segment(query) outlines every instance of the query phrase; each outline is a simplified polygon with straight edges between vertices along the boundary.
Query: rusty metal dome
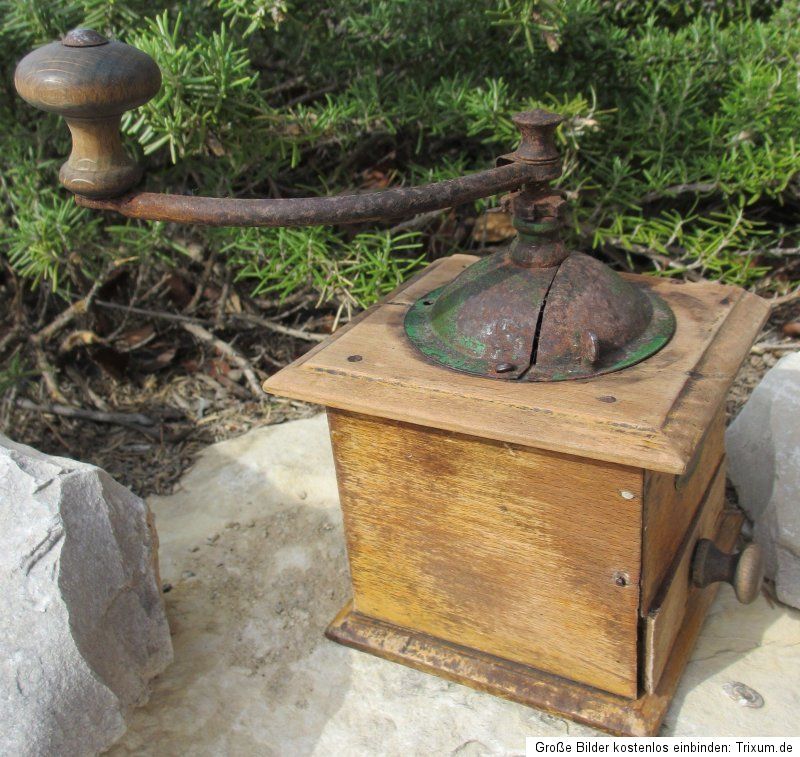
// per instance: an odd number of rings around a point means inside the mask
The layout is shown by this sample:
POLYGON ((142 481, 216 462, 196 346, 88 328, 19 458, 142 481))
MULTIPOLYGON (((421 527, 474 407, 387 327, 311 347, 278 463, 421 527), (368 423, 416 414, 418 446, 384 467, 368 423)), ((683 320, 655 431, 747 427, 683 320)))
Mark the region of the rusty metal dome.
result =
POLYGON ((630 366, 655 353, 670 340, 676 325, 670 308, 645 286, 628 281, 596 259, 584 254, 567 251, 560 237, 561 213, 565 204, 561 194, 540 183, 527 185, 509 201, 518 235, 509 247, 477 262, 448 284, 425 295, 408 310, 404 327, 411 342, 429 359, 450 368, 475 375, 509 380, 550 381, 591 377, 630 366))
POLYGON ((414 345, 431 360, 450 368, 479 376, 522 381, 552 381, 592 377, 630 366, 652 355, 670 340, 676 325, 671 309, 648 288, 631 283, 597 260, 583 253, 571 253, 554 266, 534 267, 519 265, 514 259, 512 248, 482 259, 445 286, 428 293, 409 309, 405 322, 406 333, 414 345))

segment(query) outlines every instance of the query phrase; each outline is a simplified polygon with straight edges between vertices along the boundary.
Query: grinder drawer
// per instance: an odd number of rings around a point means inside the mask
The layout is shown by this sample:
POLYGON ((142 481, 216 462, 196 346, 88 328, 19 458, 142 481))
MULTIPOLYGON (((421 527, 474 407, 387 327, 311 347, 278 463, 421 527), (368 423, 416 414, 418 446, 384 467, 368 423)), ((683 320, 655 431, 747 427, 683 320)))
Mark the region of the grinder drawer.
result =
POLYGON ((702 589, 695 587, 692 583, 692 561, 698 542, 702 539, 715 539, 722 523, 725 503, 725 459, 723 458, 714 474, 702 502, 682 544, 644 619, 642 674, 642 681, 645 692, 654 693, 667 663, 674 644, 681 630, 687 609, 697 594, 705 592, 714 594, 719 584, 713 584, 702 589))

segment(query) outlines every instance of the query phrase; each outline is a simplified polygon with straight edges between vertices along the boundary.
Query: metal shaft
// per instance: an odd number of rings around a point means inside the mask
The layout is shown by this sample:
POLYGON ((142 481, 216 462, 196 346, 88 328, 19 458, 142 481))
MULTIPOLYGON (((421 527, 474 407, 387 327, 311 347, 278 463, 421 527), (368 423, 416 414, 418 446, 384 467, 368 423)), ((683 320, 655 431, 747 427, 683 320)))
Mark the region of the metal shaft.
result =
POLYGON ((216 226, 268 227, 355 223, 380 219, 391 219, 459 205, 498 193, 515 189, 526 183, 547 181, 560 175, 560 164, 555 161, 540 163, 516 162, 457 178, 408 188, 393 188, 372 193, 284 199, 248 199, 205 197, 143 192, 136 192, 112 199, 93 199, 76 195, 76 202, 84 207, 114 211, 128 217, 146 220, 188 223, 216 226))

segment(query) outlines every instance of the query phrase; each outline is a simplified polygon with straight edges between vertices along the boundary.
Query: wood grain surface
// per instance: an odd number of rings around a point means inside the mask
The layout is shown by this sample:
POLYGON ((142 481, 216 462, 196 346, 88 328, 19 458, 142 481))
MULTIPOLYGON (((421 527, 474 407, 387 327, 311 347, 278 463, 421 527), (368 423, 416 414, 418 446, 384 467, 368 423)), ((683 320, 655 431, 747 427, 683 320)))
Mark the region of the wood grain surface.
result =
POLYGON ((329 419, 343 513, 356 610, 362 614, 576 680, 623 696, 636 697, 638 681, 638 617, 643 473, 639 469, 526 448, 331 409, 329 419))
POLYGON ((724 454, 725 406, 718 408, 717 414, 683 476, 679 476, 649 471, 645 473, 645 494, 644 499, 641 615, 647 615, 656 593, 667 576, 674 559, 696 514, 724 454))
MULTIPOLYGON (((487 654, 364 616, 347 604, 326 631, 328 637, 338 642, 474 688, 620 735, 631 736, 654 736, 659 734, 659 729, 696 642, 709 607, 715 596, 719 585, 715 584, 690 595, 683 622, 662 675, 654 693, 645 693, 634 701, 487 654)), ((743 519, 739 513, 726 512, 715 539, 720 548, 728 550, 734 546, 743 519)))
POLYGON ((691 583, 691 566, 695 546, 700 538, 713 538, 718 531, 725 501, 725 467, 724 460, 719 464, 695 521, 684 538, 680 551, 669 568, 669 580, 663 584, 645 621, 643 657, 643 681, 646 692, 655 692, 661 676, 667 665, 674 643, 681 628, 691 595, 702 590, 693 587, 691 583))

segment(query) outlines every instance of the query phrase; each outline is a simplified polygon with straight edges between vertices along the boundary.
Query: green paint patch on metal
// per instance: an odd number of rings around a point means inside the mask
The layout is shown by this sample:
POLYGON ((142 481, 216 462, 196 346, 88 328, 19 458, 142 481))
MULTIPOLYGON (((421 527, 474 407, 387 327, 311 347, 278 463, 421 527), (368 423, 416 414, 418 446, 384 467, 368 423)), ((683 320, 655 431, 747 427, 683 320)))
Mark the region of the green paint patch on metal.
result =
MULTIPOLYGON (((432 309, 444 287, 439 287, 416 301, 407 313, 405 320, 405 331, 410 340, 421 352, 434 361, 455 370, 469 373, 486 374, 490 369, 487 361, 464 353, 452 344, 462 342, 472 353, 484 354, 486 348, 485 344, 461 335, 460 338, 455 336, 451 318, 445 320, 449 327, 444 328, 442 335, 434 326, 434 322, 431 316, 432 309)), ((443 326, 441 317, 438 325, 443 326)))
POLYGON ((626 347, 626 355, 618 361, 607 368, 602 372, 612 372, 638 363, 654 354, 667 344, 675 332, 676 324, 674 314, 667 304, 656 294, 648 290, 643 290, 653 304, 653 315, 649 327, 635 340, 626 347))
POLYGON ((529 221, 524 221, 520 219, 513 219, 513 227, 522 235, 532 241, 537 241, 541 234, 550 234, 559 230, 560 224, 556 221, 535 222, 529 221))

